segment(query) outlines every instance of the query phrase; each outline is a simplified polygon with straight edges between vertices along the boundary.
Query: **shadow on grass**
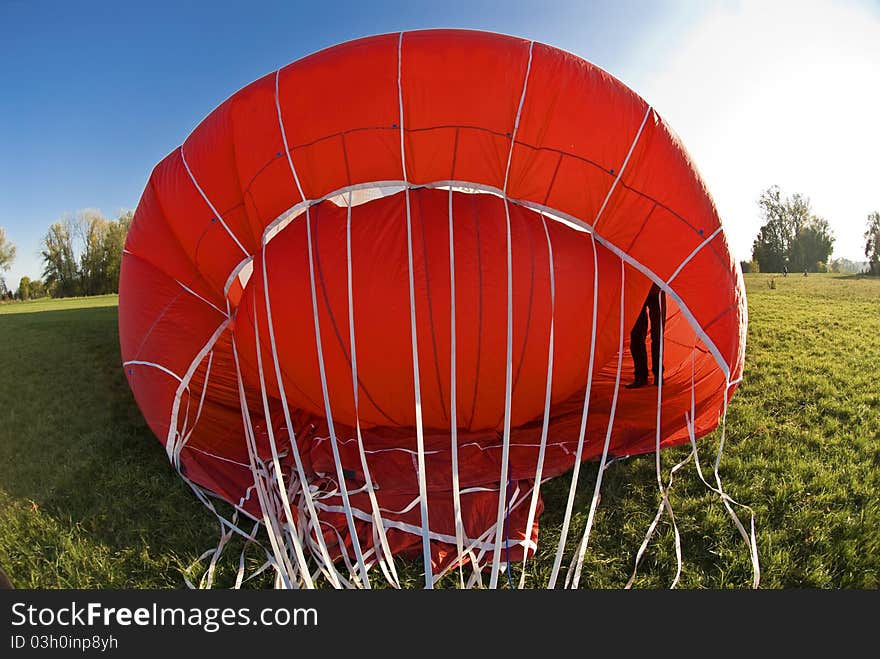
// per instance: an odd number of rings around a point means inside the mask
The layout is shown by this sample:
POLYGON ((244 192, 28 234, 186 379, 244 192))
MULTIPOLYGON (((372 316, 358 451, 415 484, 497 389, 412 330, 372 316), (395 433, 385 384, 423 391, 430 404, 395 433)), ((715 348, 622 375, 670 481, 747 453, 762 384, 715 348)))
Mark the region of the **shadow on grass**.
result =
POLYGON ((68 533, 86 538, 115 554, 165 554, 197 555, 217 539, 211 518, 169 466, 163 449, 142 418, 120 366, 116 306, 0 315, 0 363, 4 364, 0 390, 0 466, 0 488, 11 500, 10 506, 27 512, 28 518, 15 523, 38 525, 37 515, 50 516, 57 522, 54 533, 68 533))

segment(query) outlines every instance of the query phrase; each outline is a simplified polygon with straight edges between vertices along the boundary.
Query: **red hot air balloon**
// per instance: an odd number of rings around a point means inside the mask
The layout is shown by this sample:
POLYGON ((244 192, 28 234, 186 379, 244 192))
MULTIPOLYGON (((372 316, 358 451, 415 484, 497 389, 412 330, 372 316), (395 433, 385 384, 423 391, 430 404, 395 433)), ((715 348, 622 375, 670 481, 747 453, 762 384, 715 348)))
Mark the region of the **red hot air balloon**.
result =
POLYGON ((312 585, 315 564, 333 586, 368 585, 366 571, 376 565, 396 585, 395 554, 422 555, 428 586, 453 566, 491 567, 490 585, 496 586, 501 566, 535 554, 541 482, 590 460, 647 452, 699 438, 714 429, 743 372, 746 320, 745 291, 710 195, 679 140, 651 106, 608 73, 568 52, 518 38, 474 31, 428 30, 363 38, 323 50, 256 80, 227 99, 154 169, 137 209, 125 247, 120 286, 120 339, 125 372, 139 407, 172 461, 200 496, 216 495, 265 525, 282 585, 312 585), (624 389, 632 371, 628 335, 653 282, 666 293, 662 386, 624 389))

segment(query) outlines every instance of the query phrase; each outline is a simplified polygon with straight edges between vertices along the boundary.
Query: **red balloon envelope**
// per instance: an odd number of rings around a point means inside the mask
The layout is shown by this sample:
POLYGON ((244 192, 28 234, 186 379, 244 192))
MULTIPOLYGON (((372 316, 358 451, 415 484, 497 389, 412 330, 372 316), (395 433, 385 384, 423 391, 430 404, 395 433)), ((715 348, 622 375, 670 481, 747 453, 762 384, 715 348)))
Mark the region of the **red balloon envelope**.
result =
POLYGON ((710 433, 743 372, 746 320, 745 291, 709 193, 677 137, 648 104, 611 75, 570 53, 519 38, 472 31, 430 30, 365 38, 320 51, 253 82, 222 103, 150 175, 126 243, 120 285, 120 341, 126 376, 149 425, 185 478, 267 524, 278 565, 310 584, 305 565, 314 559, 335 586, 344 582, 335 566, 381 566, 394 581, 392 554, 424 552, 429 576, 459 563, 488 561, 507 562, 532 555, 537 541, 538 484, 586 460, 652 451, 710 433), (666 292, 662 387, 625 388, 633 369, 628 336, 653 282, 666 292))

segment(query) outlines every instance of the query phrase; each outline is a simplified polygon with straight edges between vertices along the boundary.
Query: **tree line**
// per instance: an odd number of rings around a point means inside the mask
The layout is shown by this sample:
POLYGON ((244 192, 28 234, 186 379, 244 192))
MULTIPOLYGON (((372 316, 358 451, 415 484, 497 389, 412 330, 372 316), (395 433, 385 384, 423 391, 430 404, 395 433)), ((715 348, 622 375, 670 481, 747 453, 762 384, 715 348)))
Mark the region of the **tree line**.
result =
MULTIPOLYGON (((835 239, 827 221, 813 213, 809 199, 798 193, 786 196, 779 187, 774 185, 763 191, 757 202, 764 221, 753 244, 751 261, 741 263, 743 272, 839 272, 860 270, 862 266, 846 259, 829 260, 835 239)), ((864 236, 868 273, 880 275, 880 213, 874 212, 868 215, 868 224, 864 236)))
MULTIPOLYGON (((134 213, 130 210, 121 211, 115 220, 108 220, 98 210, 86 209, 53 223, 43 238, 41 252, 44 268, 41 279, 21 278, 17 289, 9 290, 1 274, 9 269, 16 253, 15 245, 9 241, 4 228, 0 226, 0 299, 29 299, 47 296, 64 297, 117 293, 123 248, 134 213)), ((843 259, 829 261, 835 239, 827 221, 813 213, 808 198, 797 193, 786 197, 778 186, 771 186, 761 193, 758 204, 764 222, 753 244, 751 261, 742 261, 742 272, 857 272, 865 266, 843 259)), ((880 276, 880 212, 869 213, 864 239, 868 273, 880 276)))
MULTIPOLYGON (((43 262, 42 279, 33 280, 28 277, 22 277, 16 290, 6 290, 5 282, 0 282, 0 294, 24 300, 47 296, 58 297, 87 296, 117 293, 124 244, 134 213, 130 210, 121 211, 115 220, 109 220, 95 209, 87 209, 53 223, 41 241, 41 254, 43 262)), ((15 246, 6 239, 5 232, 0 227, 0 272, 8 270, 15 255, 15 246)))

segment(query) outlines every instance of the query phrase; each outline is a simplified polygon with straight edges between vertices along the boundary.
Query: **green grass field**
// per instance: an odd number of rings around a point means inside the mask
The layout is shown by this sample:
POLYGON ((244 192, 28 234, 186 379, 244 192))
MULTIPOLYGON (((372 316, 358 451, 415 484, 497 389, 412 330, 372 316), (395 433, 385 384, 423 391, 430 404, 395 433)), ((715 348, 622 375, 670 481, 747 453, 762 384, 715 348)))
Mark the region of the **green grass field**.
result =
MULTIPOLYGON (((19 588, 182 588, 184 574, 202 552, 217 543, 218 528, 213 518, 169 467, 163 450, 143 422, 119 366, 116 296, 0 305, 0 564, 19 588)), ((880 280, 842 275, 778 276, 746 275, 750 317, 745 380, 731 403, 721 475, 729 495, 755 509, 763 587, 878 588, 880 575, 880 280)), ((596 588, 623 587, 630 575, 635 554, 659 502, 652 454, 616 463, 607 470, 581 586, 596 588)), ((708 491, 690 465, 677 474, 671 497, 682 538, 684 561, 681 586, 693 588, 747 588, 751 582, 751 567, 745 546, 717 496, 708 491)), ((527 585, 545 585, 552 563, 569 481, 564 476, 544 487, 546 511, 541 520, 541 550, 528 569, 527 585)), ((672 583, 676 565, 671 524, 664 517, 634 585, 659 589, 672 583)), ((594 463, 583 468, 568 556, 583 530, 597 469, 594 463)), ((233 543, 218 575, 218 585, 230 585, 241 545, 233 543)), ((711 471, 718 440, 718 432, 698 443, 704 471, 711 471)), ((687 455, 688 448, 663 452, 666 469, 687 455)), ((419 586, 418 564, 404 566, 409 585, 419 586)), ((251 551, 251 568, 263 562, 251 551)), ((251 582, 265 587, 267 579, 251 582)), ((198 576, 198 564, 188 575, 198 576)))

